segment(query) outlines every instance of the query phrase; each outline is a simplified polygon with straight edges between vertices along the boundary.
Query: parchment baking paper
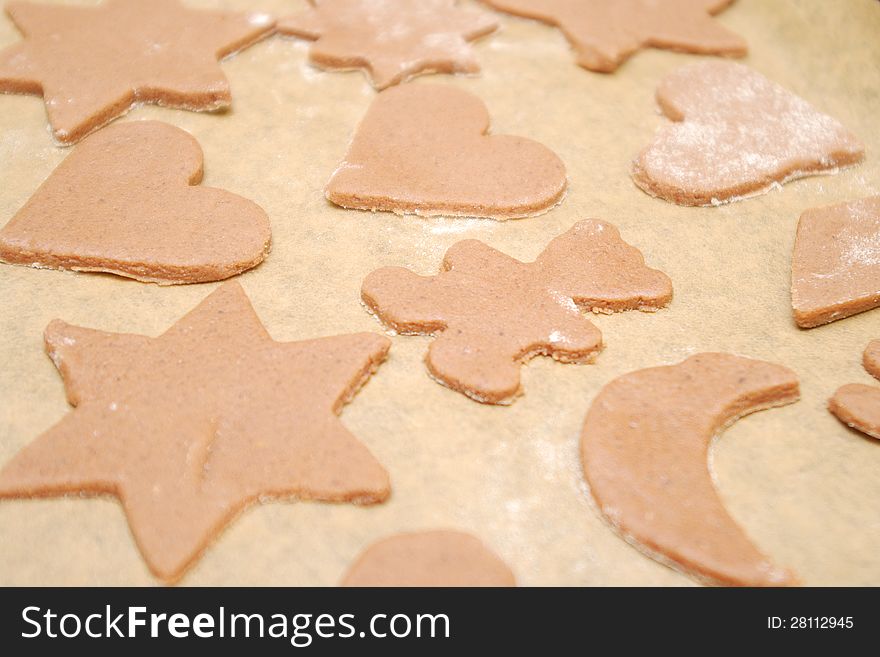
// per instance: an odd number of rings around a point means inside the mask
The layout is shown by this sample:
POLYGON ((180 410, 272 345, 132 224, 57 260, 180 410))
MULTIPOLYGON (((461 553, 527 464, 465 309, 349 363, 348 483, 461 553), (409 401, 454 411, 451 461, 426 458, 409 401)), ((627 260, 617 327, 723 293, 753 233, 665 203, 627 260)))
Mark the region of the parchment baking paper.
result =
MULTIPOLYGON (((223 63, 235 96, 233 111, 217 116, 143 106, 123 120, 159 119, 189 130, 205 148, 206 183, 252 198, 270 213, 275 245, 265 264, 239 278, 274 339, 286 341, 383 328, 358 303, 362 277, 381 265, 402 265, 426 274, 435 272, 446 249, 461 238, 477 238, 520 259, 533 259, 548 241, 582 218, 597 217, 617 224, 625 238, 674 279, 675 297, 669 309, 651 315, 635 312, 595 318, 608 345, 594 365, 562 365, 540 357, 523 369, 526 394, 510 407, 483 407, 432 382, 421 363, 429 338, 395 337, 390 359, 341 416, 389 470, 394 491, 388 503, 373 507, 277 501, 249 509, 222 534, 181 583, 207 585, 334 585, 359 551, 379 537, 405 530, 448 527, 472 531, 502 555, 523 585, 687 585, 693 581, 649 559, 617 537, 593 511, 584 487, 578 453, 580 427, 594 395, 612 378, 638 368, 677 362, 695 352, 720 349, 793 367, 801 378, 802 402, 744 418, 724 434, 714 448, 713 469, 727 508, 765 552, 812 585, 880 585, 880 443, 847 429, 825 410, 826 400, 841 383, 873 381, 860 366, 861 354, 869 339, 880 337, 880 309, 805 332, 791 320, 789 288, 791 251, 798 217, 804 209, 880 193, 880 4, 875 0, 740 0, 717 19, 749 40, 748 64, 840 120, 867 144, 867 161, 838 175, 801 180, 758 198, 717 208, 683 208, 644 195, 628 177, 630 162, 662 122, 652 96, 661 76, 698 58, 655 50, 640 52, 611 76, 581 70, 559 31, 535 22, 501 15, 501 31, 475 44, 484 71, 477 77, 428 76, 413 84, 455 84, 480 96, 489 107, 494 132, 534 137, 557 152, 567 165, 571 185, 565 203, 544 216, 516 221, 405 218, 337 209, 326 202, 321 191, 375 93, 361 73, 323 73, 306 64, 307 43, 274 37, 223 63)), ((69 412, 58 373, 43 351, 42 331, 52 318, 104 330, 158 335, 215 288, 215 284, 164 288, 105 275, 77 274, 0 265, 0 464, 69 412)), ((0 584, 153 584, 115 498, 0 502, 0 584)), ((7 222, 69 151, 52 145, 41 98, 0 95, 0 222, 7 222)), ((186 4, 289 13, 305 7, 303 0, 188 0, 186 4)), ((0 17, 0 47, 21 38, 10 20, 0 17)))

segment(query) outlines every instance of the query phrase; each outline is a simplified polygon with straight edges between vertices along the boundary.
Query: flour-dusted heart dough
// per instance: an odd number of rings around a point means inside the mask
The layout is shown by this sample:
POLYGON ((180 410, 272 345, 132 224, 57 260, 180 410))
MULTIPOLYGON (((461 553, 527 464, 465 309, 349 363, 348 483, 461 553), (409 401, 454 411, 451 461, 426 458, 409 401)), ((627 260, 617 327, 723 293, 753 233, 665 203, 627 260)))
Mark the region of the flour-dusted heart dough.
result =
POLYGON ((833 173, 840 167, 856 164, 864 158, 864 145, 836 120, 818 111, 806 101, 744 65, 721 61, 706 61, 681 68, 666 77, 657 89, 657 100, 663 112, 672 122, 660 128, 653 141, 634 161, 631 174, 636 184, 649 194, 680 205, 717 205, 761 193, 790 180, 821 173, 833 173))
POLYGON ((269 337, 238 282, 225 283, 158 338, 104 332, 72 326, 56 319, 45 331, 47 349, 64 379, 69 402, 77 408, 20 452, 0 470, 0 498, 50 497, 71 494, 112 494, 120 499, 137 543, 152 571, 165 581, 175 581, 217 535, 248 503, 269 497, 293 497, 334 502, 378 503, 390 496, 388 474, 364 446, 342 425, 337 416, 385 358, 391 342, 384 336, 366 333, 278 344, 269 337))
MULTIPOLYGON (((838 389, 828 403, 828 408, 840 421, 857 430, 871 437, 880 439, 880 387, 861 384, 847 384, 838 389)), ((875 378, 880 379, 880 340, 873 340, 866 349, 863 356, 863 364, 866 370, 875 378)))
POLYGON ((197 141, 185 131, 161 122, 119 123, 90 136, 75 148, 0 232, 0 262, 58 269, 107 272, 144 281, 168 284, 214 281, 227 278, 260 264, 269 250, 271 235, 267 214, 253 202, 226 191, 198 186, 203 174, 203 154, 197 141))
POLYGON ((688 571, 727 584, 751 586, 777 586, 794 583, 793 575, 777 568, 755 548, 724 507, 706 463, 712 438, 729 424, 748 413, 797 401, 799 394, 798 381, 792 370, 775 364, 719 353, 694 355, 677 365, 645 369, 624 375, 605 386, 593 402, 582 430, 581 452, 584 471, 591 493, 604 517, 626 537, 656 556, 688 571))
POLYGON ((401 214, 468 216, 501 219, 523 217, 542 213, 561 201, 566 187, 565 165, 550 149, 534 141, 516 136, 488 136, 489 116, 484 103, 474 95, 451 86, 415 84, 396 87, 383 92, 374 100, 359 127, 345 157, 326 186, 326 196, 331 202, 346 208, 389 211, 401 214))
POLYGON ((364 69, 377 89, 383 89, 424 73, 477 73, 480 67, 468 42, 493 32, 499 25, 489 13, 459 8, 456 0, 397 0, 393 2, 370 0, 312 0, 309 8, 299 14, 279 19, 278 32, 315 41, 309 51, 310 62, 323 68, 341 70, 364 69))
POLYGON ((810 328, 829 323, 880 306, 880 195, 860 200, 807 210, 800 216, 792 259, 792 275, 791 292, 794 317, 799 327, 810 328))
POLYGON ((207 111, 227 108, 232 100, 228 83, 217 61, 271 34, 275 21, 265 14, 199 10, 184 7, 179 0, 109 0, 98 6, 57 6, 18 1, 6 4, 6 11, 24 35, 24 41, 0 51, 0 92, 43 95, 54 137, 60 144, 70 144, 128 111, 137 101, 188 110, 207 111))
POLYGON ((747 47, 745 41, 719 24, 713 17, 729 6, 734 0, 483 0, 490 6, 515 15, 536 19, 561 29, 577 53, 578 64, 592 71, 611 73, 637 50, 650 47, 690 53, 741 56, 746 55, 747 47))
POLYGON ((515 578, 509 567, 477 538, 469 534, 455 531, 430 531, 395 535, 373 544, 354 563, 340 585, 351 587, 511 587, 516 585, 515 578))
POLYGON ((586 309, 609 312, 636 309, 650 311, 666 306, 672 298, 672 281, 663 273, 646 266, 642 253, 622 240, 615 226, 596 220, 583 220, 552 241, 533 263, 522 263, 474 239, 457 242, 447 252, 438 275, 423 277, 401 267, 387 267, 371 273, 362 284, 362 298, 367 307, 386 325, 403 334, 436 334, 425 359, 430 374, 443 384, 481 403, 508 404, 520 393, 520 364, 535 356, 546 355, 563 362, 590 362, 602 348, 602 334, 580 311, 586 309))

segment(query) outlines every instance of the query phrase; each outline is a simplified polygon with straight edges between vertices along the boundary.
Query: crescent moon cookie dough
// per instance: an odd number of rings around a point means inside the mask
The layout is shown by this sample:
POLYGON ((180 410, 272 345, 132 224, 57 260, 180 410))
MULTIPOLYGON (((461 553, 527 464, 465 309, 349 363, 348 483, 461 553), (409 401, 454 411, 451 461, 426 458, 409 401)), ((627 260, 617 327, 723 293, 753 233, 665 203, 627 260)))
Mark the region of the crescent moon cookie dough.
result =
POLYGON ((796 374, 782 366, 721 353, 706 353, 693 356, 676 365, 651 368, 629 373, 607 384, 595 399, 586 418, 581 438, 581 451, 584 474, 601 514, 627 539, 658 560, 726 585, 775 586, 795 584, 793 575, 774 566, 751 542, 726 510, 716 490, 708 464, 710 443, 715 435, 742 416, 760 410, 792 403, 800 397, 796 374))
POLYGON ((399 86, 380 93, 370 106, 357 131, 346 155, 326 186, 326 198, 344 208, 388 211, 403 214, 485 217, 502 220, 541 214, 562 201, 567 183, 564 163, 550 149, 532 140, 514 136, 488 136, 489 116, 484 103, 474 95, 451 86, 420 84, 399 86))
POLYGON ((203 153, 197 141, 189 133, 165 123, 140 121, 116 124, 88 137, 66 158, 0 232, 0 260, 8 263, 45 268, 106 272, 158 284, 197 283, 225 279, 257 265, 266 257, 272 239, 267 215, 257 204, 227 191, 197 186, 203 175, 203 153))
POLYGON ((510 404, 520 392, 520 365, 538 354, 566 363, 590 363, 603 347, 600 330, 580 312, 586 308, 603 313, 635 309, 651 311, 664 307, 672 300, 672 283, 665 273, 646 267, 642 253, 622 240, 615 226, 596 220, 583 220, 552 241, 533 263, 522 263, 474 239, 457 242, 447 251, 438 275, 424 277, 400 267, 387 267, 370 273, 362 285, 362 298, 367 308, 387 326, 402 334, 435 334, 425 360, 430 374, 439 382, 481 403, 510 404))
POLYGON ((516 587, 515 577, 507 565, 478 539, 469 534, 455 531, 429 531, 425 532, 400 534, 382 540, 372 545, 359 557, 341 582, 341 586, 352 587, 516 587))
MULTIPOLYGON (((861 384, 847 384, 838 389, 828 403, 829 410, 843 423, 873 438, 880 439, 880 387, 861 384)), ((880 340, 873 340, 868 346, 864 353, 863 362, 865 369, 875 378, 880 379, 880 340)))
POLYGON ((880 306, 880 195, 859 200, 805 211, 799 220, 792 260, 792 304, 795 321, 801 328, 811 328, 854 315, 880 306))
POLYGON ((322 68, 340 70, 363 69, 378 90, 406 81, 420 73, 475 73, 481 70, 469 43, 496 30, 499 24, 489 13, 458 8, 456 0, 397 0, 391 3, 373 0, 312 0, 309 8, 299 14, 280 19, 277 32, 315 41, 309 52, 310 62, 322 68))
POLYGON ((54 497, 70 494, 111 494, 120 499, 135 539, 152 573, 166 582, 174 582, 245 505, 269 497, 291 497, 332 502, 375 503, 384 501, 390 494, 388 474, 364 446, 342 425, 337 416, 385 358, 391 342, 384 336, 366 333, 284 343, 272 341, 237 282, 224 284, 158 338, 101 332, 53 321, 44 333, 48 351, 64 379, 68 400, 76 409, 22 450, 0 470, 0 498, 54 497))
POLYGON ((649 194, 680 205, 693 206, 719 205, 763 193, 788 181, 822 173, 836 173, 839 168, 859 163, 864 157, 864 145, 836 120, 818 111, 804 100, 744 65, 722 61, 706 61, 684 67, 670 74, 661 82, 656 95, 661 111, 672 121, 659 129, 653 141, 633 162, 632 177, 636 184, 649 194))
POLYGON ((54 138, 62 145, 70 144, 127 112, 136 103, 149 103, 195 111, 214 111, 229 107, 231 100, 229 85, 217 61, 241 50, 272 33, 275 21, 265 14, 187 9, 177 0, 109 0, 98 6, 59 6, 16 1, 6 4, 6 11, 24 36, 24 40, 0 52, 0 92, 43 95, 54 138))
POLYGON ((639 49, 651 47, 689 53, 733 56, 738 57, 746 55, 747 46, 742 38, 723 27, 713 17, 729 6, 734 0, 483 0, 489 6, 514 15, 535 19, 560 28, 576 52, 578 65, 592 71, 611 73, 639 49))

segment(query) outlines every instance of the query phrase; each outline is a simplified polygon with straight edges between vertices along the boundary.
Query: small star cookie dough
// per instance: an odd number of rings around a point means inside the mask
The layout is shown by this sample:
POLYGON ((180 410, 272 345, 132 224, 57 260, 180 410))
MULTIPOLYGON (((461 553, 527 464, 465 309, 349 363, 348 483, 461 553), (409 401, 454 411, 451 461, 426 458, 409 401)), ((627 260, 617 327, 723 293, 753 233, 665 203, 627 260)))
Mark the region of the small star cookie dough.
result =
POLYGON ((309 61, 322 68, 340 70, 362 69, 369 77, 374 87, 381 89, 403 82, 417 75, 428 73, 477 73, 480 67, 469 43, 496 30, 499 24, 489 13, 459 8, 456 0, 398 0, 391 2, 372 0, 312 0, 309 8, 302 13, 280 19, 277 32, 314 41, 309 50, 309 61))

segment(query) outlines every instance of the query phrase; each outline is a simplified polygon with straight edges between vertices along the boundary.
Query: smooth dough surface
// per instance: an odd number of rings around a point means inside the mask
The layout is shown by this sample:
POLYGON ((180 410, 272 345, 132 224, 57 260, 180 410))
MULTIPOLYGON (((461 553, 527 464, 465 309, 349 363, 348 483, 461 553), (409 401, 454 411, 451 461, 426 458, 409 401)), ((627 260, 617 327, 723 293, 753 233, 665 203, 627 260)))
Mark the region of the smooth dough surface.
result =
POLYGON ((792 260, 791 300, 795 320, 800 327, 811 328, 854 315, 880 306, 880 195, 869 198, 807 210, 801 216, 798 224, 792 260))
POLYGON ((56 320, 45 330, 46 349, 64 379, 68 400, 76 409, 22 450, 0 470, 0 498, 50 497, 71 494, 109 494, 119 497, 136 541, 153 574, 173 583, 244 506, 261 498, 288 497, 336 502, 377 503, 390 495, 388 473, 336 416, 386 357, 390 340, 376 334, 358 334, 279 344, 270 338, 238 282, 225 283, 158 338, 81 328, 56 320))
POLYGON ((171 125, 153 121, 140 121, 111 126, 87 138, 66 158, 0 232, 0 261, 34 267, 110 273, 143 281, 164 284, 198 283, 225 279, 260 264, 270 249, 271 237, 268 215, 256 203, 226 191, 198 186, 203 176, 203 152, 193 136, 171 125))
MULTIPOLYGON (((873 438, 880 439, 880 387, 875 385, 853 384, 847 384, 837 390, 828 403, 829 410, 843 423, 873 438)), ((873 340, 864 351, 863 358, 863 364, 868 373, 880 380, 880 340, 873 340)))
POLYGON ((472 535, 457 531, 439 530, 396 535, 379 541, 365 550, 351 567, 341 582, 341 586, 356 587, 511 587, 516 585, 515 578, 509 567, 477 538, 472 535))
POLYGON ((345 208, 389 211, 401 214, 464 216, 500 219, 518 218, 542 213, 561 201, 567 184, 564 164, 559 157, 544 145, 522 137, 503 135, 488 135, 489 117, 486 107, 478 97, 451 86, 433 84, 400 86, 381 92, 358 127, 348 152, 326 186, 326 196, 332 202, 345 208))
POLYGON ((582 431, 581 453, 584 472, 592 494, 603 516, 624 536, 657 557, 687 571, 726 584, 749 586, 778 586, 795 583, 794 575, 776 567, 756 548, 723 506, 708 466, 710 442, 726 426, 748 413, 797 401, 800 387, 793 371, 780 365, 719 353, 706 353, 693 356, 677 365, 651 368, 627 374, 609 383, 593 401, 582 431))
POLYGON ((537 355, 545 355, 562 362, 589 363, 603 347, 602 334, 581 311, 613 312, 637 309, 651 312, 667 305, 672 299, 672 283, 666 274, 646 266, 643 255, 637 249, 624 242, 615 226, 596 220, 582 220, 549 244, 533 263, 522 263, 476 240, 461 241, 448 249, 437 276, 423 277, 403 268, 387 267, 371 273, 362 284, 362 298, 368 309, 390 328, 404 334, 436 334, 425 359, 428 370, 435 379, 479 402, 497 404, 510 403, 520 392, 520 364, 537 355))
POLYGON ((190 110, 203 111, 227 108, 231 102, 230 88, 217 60, 240 50, 272 33, 275 21, 266 14, 222 11, 199 11, 183 6, 179 0, 109 0, 98 6, 59 6, 20 1, 6 3, 6 12, 23 33, 24 40, 0 51, 0 92, 43 95, 54 138, 61 144, 72 144, 90 132, 126 113, 134 103, 143 102, 190 110))
POLYGON ((536 19, 560 28, 576 52, 578 64, 593 71, 610 73, 614 71, 637 50, 648 47, 659 48, 689 53, 740 56, 746 55, 747 47, 743 39, 720 24, 712 18, 731 4, 734 0, 483 0, 490 6, 515 15, 536 19))

